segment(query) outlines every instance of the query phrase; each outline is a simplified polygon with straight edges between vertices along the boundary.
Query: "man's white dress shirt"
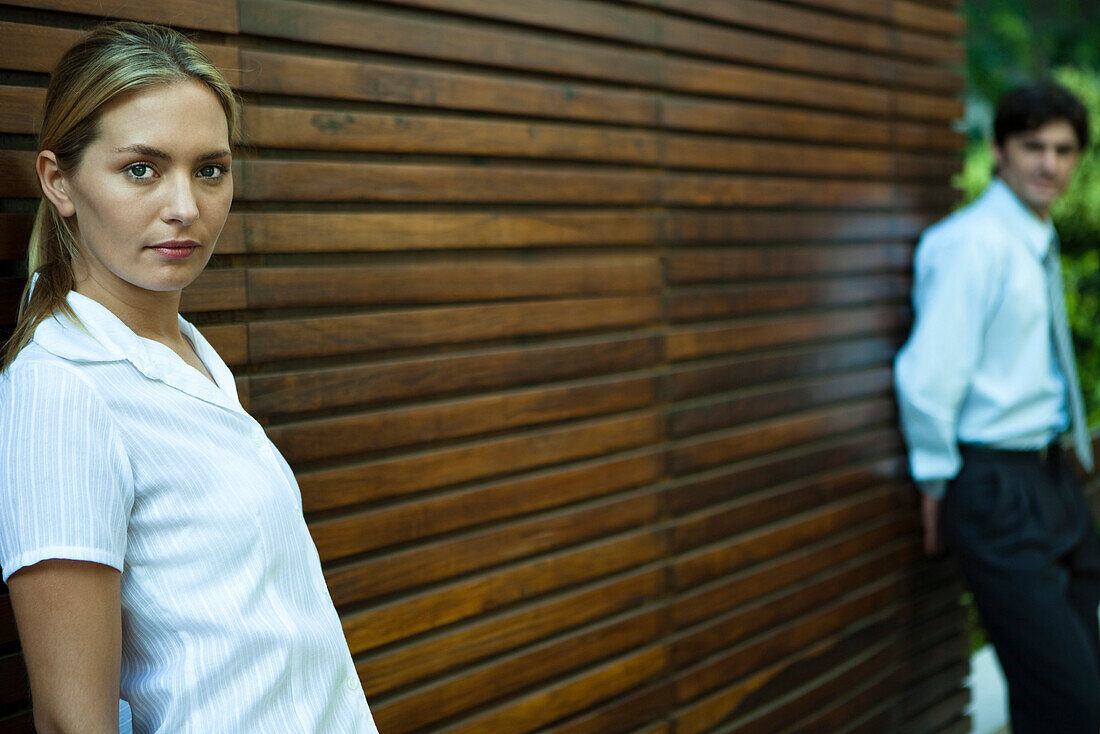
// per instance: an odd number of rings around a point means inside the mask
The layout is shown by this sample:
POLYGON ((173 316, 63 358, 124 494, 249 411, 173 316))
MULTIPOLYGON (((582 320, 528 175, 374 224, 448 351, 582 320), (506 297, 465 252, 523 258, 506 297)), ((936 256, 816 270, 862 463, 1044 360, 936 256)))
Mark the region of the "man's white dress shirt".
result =
POLYGON ((1053 224, 1034 215, 1002 180, 996 179, 976 201, 925 231, 915 255, 913 298, 915 317, 912 333, 895 360, 895 381, 902 427, 908 446, 912 476, 926 493, 939 497, 961 466, 957 443, 978 443, 998 448, 1028 450, 1046 446, 1067 427, 1066 387, 1053 350, 1050 309, 1043 261, 1054 235, 1053 224))
POLYGON ((83 328, 58 315, 41 323, 31 342, 0 377, 0 565, 4 581, 19 568, 56 558, 97 562, 120 570, 123 633, 120 695, 132 708, 134 732, 169 734, 259 733, 374 734, 376 730, 303 516, 300 493, 291 470, 257 422, 242 409, 230 370, 193 326, 180 317, 180 327, 215 380, 216 385, 163 344, 137 336, 104 306, 74 292, 67 297, 83 328))

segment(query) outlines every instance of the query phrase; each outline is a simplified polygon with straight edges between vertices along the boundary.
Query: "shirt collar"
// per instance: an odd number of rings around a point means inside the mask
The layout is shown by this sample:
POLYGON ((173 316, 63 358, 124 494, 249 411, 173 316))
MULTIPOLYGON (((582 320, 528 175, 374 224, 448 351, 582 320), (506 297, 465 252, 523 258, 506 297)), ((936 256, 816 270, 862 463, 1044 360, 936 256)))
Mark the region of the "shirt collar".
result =
POLYGON ((97 363, 127 361, 147 378, 161 381, 193 396, 229 409, 242 411, 233 376, 212 347, 193 325, 181 316, 177 316, 181 331, 190 341, 198 355, 216 381, 216 385, 194 368, 189 365, 166 345, 139 336, 101 303, 71 290, 66 299, 77 318, 76 322, 58 312, 41 322, 34 332, 33 341, 50 353, 75 363, 97 363))
POLYGON ((1019 235, 1031 252, 1040 260, 1045 258, 1055 234, 1053 223, 1050 218, 1042 219, 1023 203, 1006 183, 1001 178, 995 178, 982 197, 991 206, 995 207, 1010 229, 1019 235))

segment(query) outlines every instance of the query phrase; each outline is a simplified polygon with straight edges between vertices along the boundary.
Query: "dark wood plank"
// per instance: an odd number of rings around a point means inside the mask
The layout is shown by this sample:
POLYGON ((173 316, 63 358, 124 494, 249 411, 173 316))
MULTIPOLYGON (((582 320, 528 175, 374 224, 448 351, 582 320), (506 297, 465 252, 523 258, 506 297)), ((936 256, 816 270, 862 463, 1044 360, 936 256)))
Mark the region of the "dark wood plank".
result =
POLYGON ((458 669, 554 635, 562 631, 656 602, 663 592, 663 573, 658 569, 648 569, 610 580, 602 580, 568 593, 458 627, 399 646, 388 648, 380 653, 363 657, 358 667, 368 697, 406 686, 413 682, 458 669))
POLYGON ((389 4, 447 12, 547 29, 630 42, 645 45, 655 45, 659 39, 657 18, 650 14, 632 9, 575 0, 541 0, 537 3, 516 3, 509 0, 385 0, 389 4))
MULTIPOLYGON (((5 38, 5 43, 0 44, 0 68, 34 72, 51 72, 63 54, 80 40, 85 31, 71 28, 60 28, 0 21, 0 37, 5 38)), ((223 74, 231 85, 235 87, 240 83, 238 52, 235 47, 221 44, 199 43, 200 47, 223 74)), ((138 6, 137 0, 123 0, 138 6)), ((223 3, 227 0, 217 0, 223 3)))
POLYGON ((556 590, 568 588, 627 569, 645 565, 665 553, 660 533, 646 529, 565 552, 506 567, 493 573, 470 578, 433 588, 421 594, 399 600, 344 617, 343 628, 353 655, 457 622, 474 618, 497 609, 556 590))
POLYGON ((0 132, 35 135, 45 98, 45 89, 40 88, 0 85, 0 132))
POLYGON ((885 120, 869 119, 865 115, 843 114, 766 106, 758 103, 736 102, 669 95, 662 99, 663 121, 667 128, 757 137, 801 139, 837 143, 857 143, 866 146, 888 146, 891 141, 891 123, 885 120))
POLYGON ((409 731, 428 726, 478 706, 485 706, 505 696, 565 675, 578 669, 653 641, 661 636, 662 628, 660 611, 644 610, 582 631, 565 638, 524 650, 494 663, 474 669, 460 678, 421 688, 372 709, 379 721, 389 722, 398 730, 409 731))
POLYGON ((242 269, 220 269, 208 268, 190 285, 183 292, 180 309, 189 312, 241 309, 247 307, 246 282, 246 271, 242 269))
POLYGON ((674 368, 665 379, 665 393, 677 399, 681 399, 745 388, 760 383, 869 367, 873 365, 886 365, 891 363, 897 351, 896 339, 881 337, 805 349, 785 350, 781 352, 723 359, 705 364, 674 368))
POLYGON ((629 692, 591 711, 586 712, 572 719, 557 724, 552 731, 556 734, 623 734, 630 732, 637 734, 671 734, 670 726, 667 722, 649 723, 662 718, 673 708, 673 692, 671 683, 666 681, 659 682, 629 692))
POLYGON ((683 289, 672 296, 669 306, 669 315, 673 323, 735 317, 800 309, 859 305, 893 301, 903 301, 909 294, 910 276, 892 275, 869 275, 860 277, 799 280, 774 283, 751 283, 727 286, 699 286, 683 289))
POLYGON ((728 136, 716 137, 669 135, 662 138, 662 163, 668 166, 710 169, 723 169, 772 173, 836 175, 873 178, 892 176, 895 170, 894 156, 885 151, 846 147, 830 147, 792 143, 775 143, 757 140, 729 140, 728 136))
POLYGON ((242 324, 228 324, 224 325, 210 325, 201 327, 200 332, 215 349, 224 361, 231 367, 243 365, 248 362, 248 336, 246 326, 242 324))
POLYGON ((230 0, 94 0, 11 0, 10 4, 36 8, 146 21, 180 27, 234 33, 239 32, 235 3, 230 0))
POLYGON ((656 413, 638 415, 598 420, 575 426, 547 429, 398 457, 372 461, 335 468, 305 471, 297 474, 305 508, 308 512, 410 494, 565 462, 601 456, 652 444, 658 440, 660 429, 656 413))
POLYGON ((784 519, 815 511, 889 480, 902 481, 905 477, 903 468, 896 457, 885 457, 862 463, 852 463, 823 473, 811 474, 757 493, 739 497, 736 492, 733 500, 719 505, 708 506, 704 512, 681 518, 671 530, 671 544, 678 552, 685 553, 693 549, 722 541, 784 519))
MULTIPOLYGON (((812 75, 825 75, 841 79, 896 86, 910 86, 938 91, 954 92, 962 89, 964 78, 955 71, 892 58, 887 56, 806 43, 709 23, 666 16, 661 19, 661 45, 672 50, 727 60, 757 68, 768 67, 812 75)), ((853 31, 853 38, 865 37, 867 32, 853 31)))
POLYGON ((752 67, 668 57, 665 66, 665 87, 671 91, 733 97, 810 106, 828 110, 864 113, 873 116, 881 116, 893 108, 895 93, 886 89, 852 82, 817 79, 803 74, 768 70, 752 67))
POLYGON ((911 267, 913 247, 907 244, 874 243, 862 245, 837 245, 806 247, 790 247, 778 246, 680 250, 671 252, 667 257, 666 271, 669 281, 676 283, 692 283, 728 280, 754 280, 822 274, 844 274, 880 271, 906 271, 911 267))
POLYGON ((230 214, 228 228, 236 221, 242 234, 241 251, 264 253, 350 252, 456 249, 461 248, 524 248, 549 246, 580 247, 599 245, 642 245, 651 243, 657 235, 657 217, 651 212, 619 208, 570 211, 548 210, 437 213, 432 211, 341 213, 277 212, 230 214))
POLYGON ((629 170, 620 171, 522 167, 513 165, 447 165, 250 160, 241 163, 243 179, 234 192, 236 199, 254 201, 371 202, 542 203, 566 204, 601 203, 621 205, 655 203, 658 195, 657 179, 648 173, 629 170))
POLYGON ((680 442, 670 449, 669 458, 670 470, 677 475, 697 471, 784 448, 817 438, 891 421, 895 415, 893 398, 874 398, 836 407, 823 408, 792 416, 784 416, 741 427, 680 442))
POLYGON ((642 408, 652 404, 656 397, 656 380, 652 377, 626 379, 615 377, 586 381, 562 387, 537 388, 508 393, 487 395, 419 406, 406 406, 366 413, 317 419, 267 428, 267 433, 289 462, 295 463, 352 456, 390 448, 411 446, 524 428, 536 425, 642 408))
POLYGON ((245 144, 259 147, 422 154, 430 153, 647 163, 656 162, 657 142, 656 133, 573 125, 477 120, 455 117, 276 107, 247 105, 244 112, 245 144))
POLYGON ((667 650, 662 646, 653 646, 604 664, 583 674, 555 682, 519 699, 441 730, 441 734, 478 734, 482 732, 521 732, 532 731, 649 681, 667 672, 667 650))
POLYGON ((851 531, 862 523, 881 522, 897 509, 900 501, 895 487, 861 494, 830 507, 824 507, 811 514, 789 518, 775 525, 744 534, 729 542, 705 548, 677 559, 673 564, 674 586, 677 590, 695 586, 781 555, 851 531))
POLYGON ((255 308, 380 304, 393 303, 439 303, 502 300, 529 297, 586 297, 657 292, 660 282, 660 264, 655 256, 593 257, 582 259, 550 257, 479 258, 475 260, 434 261, 430 264, 314 267, 310 268, 253 268, 248 271, 248 306, 255 308))
MULTIPOLYGON (((734 464, 698 477, 676 480, 666 491, 666 504, 671 515, 678 516, 700 512, 719 513, 722 505, 737 502, 741 498, 826 473, 831 473, 845 466, 856 466, 889 458, 895 468, 903 465, 898 457, 902 442, 898 433, 871 429, 870 431, 809 443, 762 459, 734 464)), ((904 469, 895 469, 893 477, 904 469)))
POLYGON ((465 110, 475 110, 564 119, 612 121, 627 124, 644 125, 657 123, 657 103, 654 94, 613 88, 563 82, 529 80, 395 64, 369 63, 242 49, 241 54, 241 87, 247 91, 465 110))
POLYGON ((646 325, 659 317, 659 303, 651 297, 623 297, 619 298, 578 299, 510 304, 481 305, 275 321, 260 321, 247 324, 250 360, 256 362, 303 357, 316 357, 452 343, 458 343, 646 325))
POLYGON ((710 326, 679 327, 669 333, 666 348, 669 357, 673 362, 754 349, 799 344, 820 339, 841 338, 859 335, 899 333, 908 323, 908 311, 901 306, 881 306, 868 308, 844 309, 824 315, 768 317, 746 319, 739 323, 710 326))
MULTIPOLYGON (((360 553, 408 543, 410 547, 333 567, 325 573, 335 603, 346 605, 404 590, 504 560, 525 555, 530 544, 545 542, 539 537, 522 538, 509 544, 492 544, 499 533, 514 534, 516 530, 507 528, 433 541, 439 535, 588 501, 657 481, 661 468, 655 449, 624 458, 600 459, 580 465, 503 480, 461 491, 310 523, 321 556, 326 561, 341 554, 360 553)), ((554 524, 560 512, 548 520, 545 515, 533 522, 554 524)), ((648 506, 648 498, 635 503, 639 509, 648 506)))
POLYGON ((320 5, 292 0, 239 0, 241 29, 244 33, 387 53, 601 80, 609 80, 631 85, 652 85, 659 77, 659 57, 650 51, 623 46, 561 39, 551 35, 466 23, 460 24, 435 19, 366 8, 320 5))
POLYGON ((257 415, 282 414, 492 389, 592 376, 649 367, 657 363, 659 345, 656 337, 627 338, 623 339, 604 337, 535 346, 524 349, 499 349, 470 353, 450 354, 308 371, 251 376, 250 381, 252 412, 257 415))
POLYGON ((668 415, 668 428, 670 437, 679 438, 736 426, 802 409, 812 408, 847 401, 854 401, 880 395, 890 395, 893 391, 892 370, 888 365, 864 371, 765 387, 680 408, 673 408, 668 415))
POLYGON ((661 202, 673 205, 706 206, 748 206, 788 208, 823 207, 832 209, 850 207, 863 209, 897 206, 901 187, 885 182, 864 182, 828 181, 788 178, 765 178, 750 176, 674 173, 667 173, 662 176, 661 202))
POLYGON ((925 228, 936 221, 935 215, 910 210, 903 213, 887 214, 872 212, 851 213, 830 211, 812 212, 789 211, 781 213, 747 212, 717 212, 704 210, 692 211, 671 211, 664 223, 665 239, 670 242, 715 243, 758 242, 776 240, 815 242, 905 240, 915 240, 925 228))
MULTIPOLYGON (((36 199, 42 196, 35 171, 35 162, 37 158, 37 153, 29 151, 0 150, 0 197, 25 198, 32 198, 36 199)), ((0 26, 0 37, 3 37, 4 29, 0 26)))
POLYGON ((25 214, 5 213, 0 213, 0 260, 7 259, 23 259, 26 255, 26 247, 31 232, 33 216, 25 214))

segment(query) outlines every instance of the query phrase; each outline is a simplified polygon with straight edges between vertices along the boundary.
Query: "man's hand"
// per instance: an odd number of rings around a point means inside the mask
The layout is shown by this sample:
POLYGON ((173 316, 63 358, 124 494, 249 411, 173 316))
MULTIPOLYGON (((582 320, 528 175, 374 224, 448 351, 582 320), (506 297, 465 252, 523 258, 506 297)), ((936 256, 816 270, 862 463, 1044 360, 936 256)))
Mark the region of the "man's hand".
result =
POLYGON ((924 535, 924 551, 927 556, 934 556, 939 554, 944 550, 939 529, 939 518, 940 500, 930 495, 922 493, 921 512, 924 535))

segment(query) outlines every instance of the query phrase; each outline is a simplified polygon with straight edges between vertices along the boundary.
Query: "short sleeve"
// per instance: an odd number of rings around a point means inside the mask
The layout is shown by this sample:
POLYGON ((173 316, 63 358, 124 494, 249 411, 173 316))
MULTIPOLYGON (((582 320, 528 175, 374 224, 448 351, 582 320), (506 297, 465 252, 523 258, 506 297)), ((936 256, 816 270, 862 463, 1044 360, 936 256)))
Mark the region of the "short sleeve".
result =
POLYGON ((132 473, 117 428, 103 400, 86 381, 66 367, 36 360, 21 364, 17 361, 0 378, 0 567, 4 583, 17 570, 47 559, 65 559, 97 562, 122 570, 126 549, 128 521, 134 498, 132 473))

